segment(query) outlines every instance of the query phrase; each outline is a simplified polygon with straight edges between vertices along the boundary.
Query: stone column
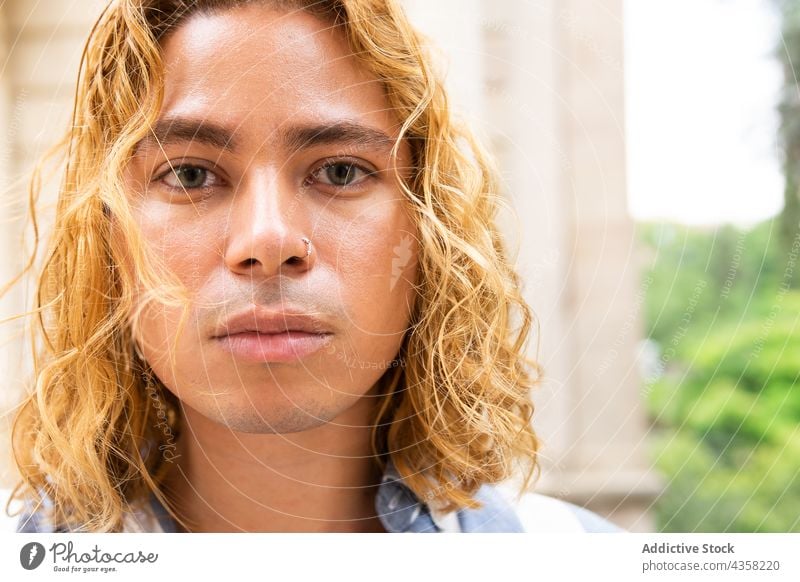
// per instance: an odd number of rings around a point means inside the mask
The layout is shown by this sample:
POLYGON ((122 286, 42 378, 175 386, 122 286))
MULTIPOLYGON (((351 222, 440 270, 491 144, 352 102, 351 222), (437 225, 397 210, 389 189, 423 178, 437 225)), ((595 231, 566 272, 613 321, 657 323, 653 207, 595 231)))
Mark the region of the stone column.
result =
POLYGON ((565 420, 570 432, 570 445, 560 452, 559 485, 566 498, 593 508, 632 530, 649 531, 655 526, 647 512, 660 487, 650 469, 644 444, 647 430, 636 357, 645 289, 639 289, 633 224, 627 210, 626 183, 622 0, 597 0, 590 2, 559 0, 552 11, 558 73, 556 81, 561 143, 569 164, 560 168, 558 195, 565 220, 565 242, 571 260, 562 271, 566 290, 561 301, 565 320, 564 346, 572 352, 571 365, 563 382, 568 389, 569 413, 565 420))

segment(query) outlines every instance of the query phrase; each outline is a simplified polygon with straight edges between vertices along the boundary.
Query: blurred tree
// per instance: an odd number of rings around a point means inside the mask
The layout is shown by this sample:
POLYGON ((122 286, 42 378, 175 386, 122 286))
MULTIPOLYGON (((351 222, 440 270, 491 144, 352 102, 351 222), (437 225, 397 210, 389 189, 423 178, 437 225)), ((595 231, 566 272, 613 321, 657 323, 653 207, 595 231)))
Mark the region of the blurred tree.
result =
POLYGON ((774 0, 781 16, 782 38, 777 53, 783 69, 784 83, 779 108, 785 182, 785 207, 778 217, 746 230, 726 225, 708 230, 668 224, 640 224, 640 235, 650 262, 644 273, 647 290, 644 312, 647 335, 659 349, 660 361, 653 376, 647 379, 648 410, 651 416, 655 464, 664 475, 668 486, 656 504, 656 514, 662 531, 800 532, 800 288, 800 76, 800 0, 774 0))
POLYGON ((644 313, 649 337, 661 349, 661 375, 650 380, 646 390, 653 427, 655 464, 665 476, 668 486, 656 505, 656 514, 662 531, 800 531, 800 365, 800 290, 791 290, 787 282, 794 272, 777 236, 780 220, 771 220, 746 231, 729 226, 706 230, 666 224, 640 225, 640 233, 651 262, 644 275, 649 284, 644 313))
MULTIPOLYGON (((783 250, 788 254, 800 234, 800 3, 795 0, 776 0, 780 10, 782 39, 776 52, 782 66, 784 80, 779 108, 780 122, 780 136, 783 152, 783 162, 785 179, 784 200, 784 208, 780 216, 780 239, 783 250)), ((790 280, 790 287, 798 287, 798 275, 794 273, 790 280)))
POLYGON ((800 532, 800 397, 796 388, 800 367, 800 292, 792 292, 785 300, 786 306, 771 319, 719 328, 707 337, 693 341, 684 351, 685 358, 652 387, 649 402, 650 414, 666 430, 656 431, 656 464, 667 477, 668 485, 656 508, 658 519, 664 531, 800 532))
POLYGON ((722 322, 744 318, 753 313, 776 291, 784 269, 780 246, 776 243, 778 224, 772 219, 747 230, 725 225, 712 229, 700 229, 682 225, 663 223, 639 224, 639 235, 650 257, 643 276, 649 281, 645 306, 646 335, 665 347, 683 343, 683 338, 690 333, 703 335, 703 331, 722 322))

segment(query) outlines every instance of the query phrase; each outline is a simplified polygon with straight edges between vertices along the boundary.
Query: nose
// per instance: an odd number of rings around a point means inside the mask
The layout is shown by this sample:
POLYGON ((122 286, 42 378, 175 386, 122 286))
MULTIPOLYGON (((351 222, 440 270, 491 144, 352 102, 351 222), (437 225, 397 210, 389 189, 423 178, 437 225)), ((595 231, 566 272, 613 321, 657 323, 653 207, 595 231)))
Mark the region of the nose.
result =
POLYGON ((302 201, 290 184, 281 183, 279 175, 263 173, 255 173, 244 180, 232 197, 226 247, 224 251, 224 260, 228 268, 234 273, 251 276, 274 276, 290 268, 295 272, 301 272, 309 269, 315 256, 309 236, 310 225, 302 206, 302 201))

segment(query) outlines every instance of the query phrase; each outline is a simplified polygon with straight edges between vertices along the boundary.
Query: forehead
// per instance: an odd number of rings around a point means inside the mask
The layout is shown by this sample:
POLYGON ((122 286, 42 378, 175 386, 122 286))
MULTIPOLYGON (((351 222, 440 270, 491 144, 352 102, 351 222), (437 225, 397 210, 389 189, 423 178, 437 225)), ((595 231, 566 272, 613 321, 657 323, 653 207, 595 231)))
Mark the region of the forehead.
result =
POLYGON ((211 118, 239 128, 244 132, 253 127, 273 132, 286 123, 343 119, 371 122, 386 126, 396 122, 388 107, 382 83, 365 69, 352 53, 342 31, 304 11, 285 12, 253 4, 206 14, 192 15, 167 37, 163 44, 165 79, 162 117, 186 116, 204 119, 211 118))

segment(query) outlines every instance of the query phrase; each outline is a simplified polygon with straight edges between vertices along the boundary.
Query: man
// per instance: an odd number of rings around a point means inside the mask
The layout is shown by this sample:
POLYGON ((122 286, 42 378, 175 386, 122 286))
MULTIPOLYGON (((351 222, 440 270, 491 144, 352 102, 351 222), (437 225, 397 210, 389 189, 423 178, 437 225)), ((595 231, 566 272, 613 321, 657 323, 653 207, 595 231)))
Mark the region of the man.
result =
POLYGON ((23 479, 17 495, 29 499, 21 531, 343 531, 350 532, 523 531, 520 521, 493 486, 520 468, 526 486, 536 467, 537 441, 531 426, 534 366, 523 356, 532 318, 494 223, 498 185, 484 155, 467 132, 450 120, 445 95, 402 11, 391 1, 120 0, 110 5, 94 29, 85 54, 55 230, 39 293, 43 352, 36 366, 36 388, 17 418, 14 446, 23 479))

